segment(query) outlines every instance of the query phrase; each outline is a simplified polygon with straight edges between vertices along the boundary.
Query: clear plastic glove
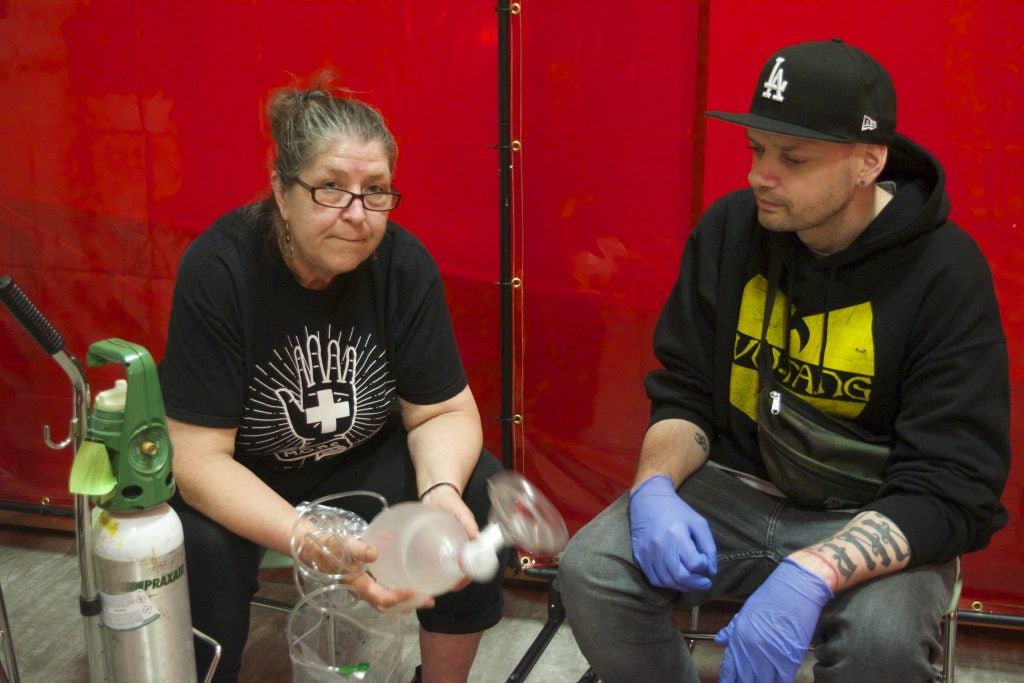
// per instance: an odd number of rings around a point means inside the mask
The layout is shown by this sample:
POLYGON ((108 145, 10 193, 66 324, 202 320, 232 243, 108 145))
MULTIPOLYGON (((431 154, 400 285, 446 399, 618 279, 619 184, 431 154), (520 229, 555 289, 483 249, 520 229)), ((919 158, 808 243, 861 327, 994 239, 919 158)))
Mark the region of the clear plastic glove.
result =
POLYGON ((670 478, 664 475, 657 475, 643 482, 630 496, 630 526, 634 559, 652 585, 688 592, 710 590, 711 580, 717 570, 716 547, 707 521, 679 497, 670 478))
POLYGON ((726 647, 719 677, 719 683, 769 683, 793 681, 808 649, 822 609, 834 594, 820 577, 787 558, 749 598, 727 626, 716 634, 715 643, 726 647))

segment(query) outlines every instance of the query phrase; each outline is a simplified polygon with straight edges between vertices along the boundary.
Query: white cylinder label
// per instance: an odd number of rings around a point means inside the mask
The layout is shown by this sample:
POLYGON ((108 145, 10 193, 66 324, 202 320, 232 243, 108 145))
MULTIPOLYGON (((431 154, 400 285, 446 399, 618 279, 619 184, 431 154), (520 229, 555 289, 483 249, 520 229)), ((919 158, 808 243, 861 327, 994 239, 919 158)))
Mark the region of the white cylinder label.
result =
POLYGON ((139 628, 157 619, 160 615, 155 605, 144 590, 135 590, 130 593, 122 594, 112 594, 100 592, 102 600, 102 622, 108 629, 123 631, 139 628))

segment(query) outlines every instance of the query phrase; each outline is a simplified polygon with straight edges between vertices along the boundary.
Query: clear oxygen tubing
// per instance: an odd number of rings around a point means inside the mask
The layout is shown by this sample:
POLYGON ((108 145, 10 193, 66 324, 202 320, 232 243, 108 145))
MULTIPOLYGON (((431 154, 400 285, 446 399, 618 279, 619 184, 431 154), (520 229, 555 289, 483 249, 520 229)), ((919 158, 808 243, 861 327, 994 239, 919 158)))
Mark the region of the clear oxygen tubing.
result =
POLYGON ((367 571, 383 586, 395 589, 410 588, 420 596, 438 595, 448 591, 465 578, 480 581, 490 580, 500 570, 498 555, 502 548, 516 546, 531 552, 554 555, 564 549, 569 536, 563 518, 551 502, 517 472, 503 471, 488 479, 488 494, 492 504, 489 521, 476 539, 470 540, 461 524, 452 515, 417 502, 403 502, 391 507, 375 492, 359 491, 323 497, 296 507, 300 514, 293 527, 291 542, 296 585, 302 595, 330 584, 344 582, 362 571, 367 571), (381 501, 382 511, 369 523, 354 513, 337 506, 343 498, 359 495, 375 497, 381 501), (375 546, 378 552, 377 560, 365 566, 355 558, 349 546, 352 538, 375 546))
MULTIPOLYGON (((72 418, 70 422, 71 435, 57 445, 51 441, 49 428, 44 426, 44 440, 50 448, 61 449, 71 444, 76 455, 86 435, 90 396, 87 377, 78 361, 67 351, 62 337, 8 275, 0 278, 0 300, 47 354, 51 355, 69 377, 73 391, 72 418)), ((74 502, 76 541, 80 578, 80 611, 84 620, 86 646, 91 683, 104 683, 109 680, 99 622, 100 600, 97 590, 95 572, 92 562, 92 536, 90 503, 88 495, 75 494, 74 502)))
POLYGON ((365 570, 365 566, 355 560, 348 547, 348 539, 361 540, 368 526, 367 522, 360 516, 340 506, 345 499, 364 498, 379 506, 382 512, 388 509, 387 500, 378 493, 364 489, 322 496, 310 502, 303 502, 296 506, 299 515, 293 526, 291 541, 291 552, 293 559, 293 577, 297 590, 302 597, 316 589, 329 585, 346 582, 365 570))

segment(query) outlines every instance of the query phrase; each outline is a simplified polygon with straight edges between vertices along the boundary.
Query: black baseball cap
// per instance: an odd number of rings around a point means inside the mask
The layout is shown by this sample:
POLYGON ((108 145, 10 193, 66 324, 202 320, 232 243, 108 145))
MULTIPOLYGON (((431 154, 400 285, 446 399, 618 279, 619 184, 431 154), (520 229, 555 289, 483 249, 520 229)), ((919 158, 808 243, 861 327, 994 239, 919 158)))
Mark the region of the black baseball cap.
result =
POLYGON ((797 137, 846 143, 859 142, 890 144, 895 136, 896 120, 896 95, 890 76, 882 66, 865 52, 838 39, 806 42, 781 49, 769 58, 762 70, 752 98, 749 113, 706 112, 707 116, 752 128, 797 137))

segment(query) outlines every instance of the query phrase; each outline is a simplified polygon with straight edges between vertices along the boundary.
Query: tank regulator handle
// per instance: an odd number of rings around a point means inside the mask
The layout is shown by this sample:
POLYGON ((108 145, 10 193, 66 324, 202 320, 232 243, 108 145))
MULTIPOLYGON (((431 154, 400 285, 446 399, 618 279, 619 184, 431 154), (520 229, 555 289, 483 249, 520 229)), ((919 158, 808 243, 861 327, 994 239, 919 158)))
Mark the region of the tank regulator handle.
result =
POLYGON ((52 356, 64 348, 64 341, 62 337, 23 292, 10 276, 0 276, 0 300, 43 349, 47 354, 52 356))

